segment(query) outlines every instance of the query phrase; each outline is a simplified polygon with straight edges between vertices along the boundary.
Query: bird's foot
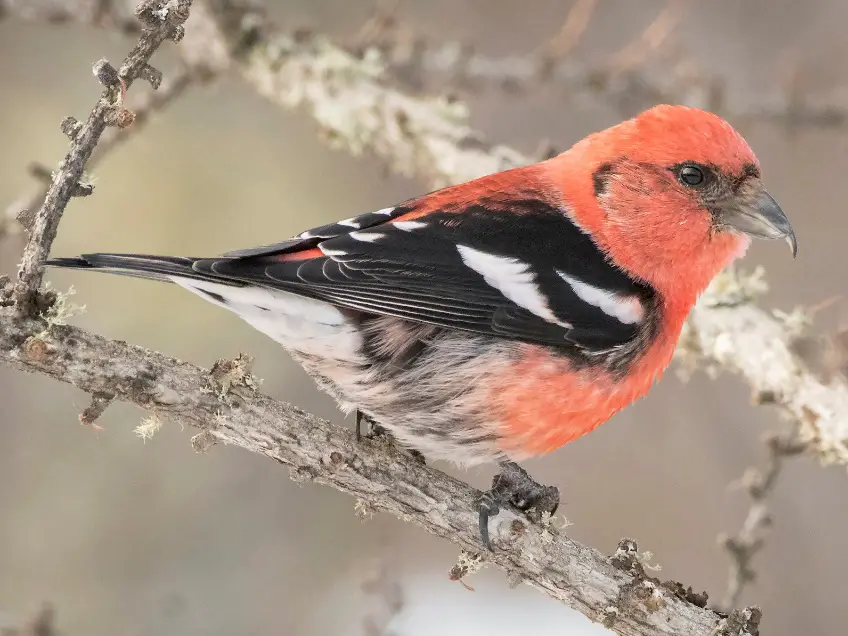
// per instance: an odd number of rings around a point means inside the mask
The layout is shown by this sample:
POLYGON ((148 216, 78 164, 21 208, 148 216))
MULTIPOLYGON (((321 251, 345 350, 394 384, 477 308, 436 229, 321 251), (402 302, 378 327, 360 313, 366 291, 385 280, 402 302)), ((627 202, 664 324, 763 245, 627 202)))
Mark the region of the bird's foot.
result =
POLYGON ((388 431, 376 423, 367 415, 358 409, 355 409, 355 420, 356 436, 357 442, 361 441, 363 437, 369 439, 384 435, 388 435, 388 431))
MULTIPOLYGON (((367 439, 383 438, 395 444, 395 439, 388 430, 375 422, 368 415, 357 409, 355 413, 356 438, 358 443, 363 437, 367 439)), ((410 455, 422 464, 426 463, 424 456, 420 451, 411 448, 403 447, 410 455)))
POLYGON ((526 513, 532 509, 540 516, 546 512, 552 515, 556 512, 560 499, 559 488, 542 485, 533 480, 527 472, 515 463, 510 461, 503 461, 499 463, 502 470, 493 478, 491 489, 483 494, 479 503, 479 529, 482 542, 487 549, 492 550, 488 528, 489 518, 499 514, 501 506, 511 505, 526 513))

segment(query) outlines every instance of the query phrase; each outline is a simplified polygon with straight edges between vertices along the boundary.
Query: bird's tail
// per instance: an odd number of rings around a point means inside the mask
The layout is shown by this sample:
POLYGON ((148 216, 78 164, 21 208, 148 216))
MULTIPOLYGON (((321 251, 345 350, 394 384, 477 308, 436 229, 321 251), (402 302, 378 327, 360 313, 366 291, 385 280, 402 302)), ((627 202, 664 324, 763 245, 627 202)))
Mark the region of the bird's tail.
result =
POLYGON ((239 282, 220 278, 208 273, 196 271, 193 265, 201 258, 164 256, 137 254, 95 253, 93 254, 84 254, 78 257, 49 259, 45 264, 54 267, 73 269, 86 269, 107 272, 121 275, 167 282, 175 282, 174 277, 204 281, 212 281, 223 284, 241 286, 239 282))

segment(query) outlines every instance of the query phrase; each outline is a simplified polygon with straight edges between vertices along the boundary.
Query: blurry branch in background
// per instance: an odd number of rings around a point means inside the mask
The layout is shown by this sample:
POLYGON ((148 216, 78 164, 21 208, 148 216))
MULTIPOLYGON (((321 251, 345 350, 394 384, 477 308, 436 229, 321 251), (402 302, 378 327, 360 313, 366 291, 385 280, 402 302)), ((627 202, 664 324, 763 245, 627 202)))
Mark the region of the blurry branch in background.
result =
POLYGON ((544 44, 539 53, 544 58, 552 63, 565 58, 577 47, 589 24, 597 6, 597 0, 576 0, 568 12, 565 20, 562 26, 555 36, 551 38, 544 44))
POLYGON ((666 6, 641 33, 641 34, 612 56, 608 64, 612 77, 645 68, 646 64, 657 54, 663 52, 665 46, 670 39, 683 16, 683 0, 667 0, 666 6))
MULTIPOLYGON (((763 547, 772 519, 767 506, 768 497, 773 494, 786 459, 797 456, 807 450, 808 444, 794 437, 770 432, 763 438, 769 455, 764 471, 750 467, 740 480, 730 486, 744 488, 750 497, 751 504, 739 532, 732 536, 722 533, 717 540, 725 550, 731 561, 727 587, 721 603, 714 607, 720 612, 737 605, 746 586, 756 580, 756 573, 752 566, 753 559, 763 547)), ((848 374, 848 329, 840 329, 834 335, 808 332, 814 315, 836 303, 840 298, 832 297, 810 307, 798 309, 791 313, 775 312, 792 334, 790 349, 805 365, 808 371, 825 383, 844 381, 848 374)), ((757 404, 770 403, 774 397, 767 393, 755 393, 752 400, 757 404)))
POLYGON ((767 504, 767 499, 774 489, 786 458, 798 455, 806 449, 805 445, 772 433, 765 439, 769 454, 767 466, 763 472, 750 468, 743 476, 738 484, 746 489, 750 496, 752 502, 742 527, 736 535, 720 535, 719 541, 731 557, 730 573, 727 589, 719 607, 720 611, 728 611, 737 605, 745 586, 755 580, 756 576, 751 564, 754 557, 763 546, 766 532, 771 524, 771 518, 767 504))
MULTIPOLYGON (((400 450, 376 442, 354 445, 351 433, 252 391, 235 399, 215 384, 215 373, 68 326, 45 325, 33 312, 23 316, 14 306, 28 310, 41 276, 41 261, 49 250, 60 215, 71 195, 86 190, 81 169, 124 91, 116 71, 105 63, 98 65, 98 76, 108 87, 85 126, 70 120, 64 126, 75 138, 71 153, 58 172, 35 224, 17 289, 0 292, 0 362, 71 383, 95 396, 91 413, 115 398, 131 403, 202 429, 192 442, 201 451, 217 440, 234 443, 293 467, 293 478, 318 480, 355 495, 376 509, 391 512, 471 551, 478 550, 475 505, 479 492, 419 463, 400 450)), ((395 47, 368 43, 352 54, 319 34, 278 30, 257 7, 226 0, 196 0, 186 36, 177 47, 187 67, 215 73, 231 68, 256 92, 284 108, 298 108, 313 119, 326 142, 355 155, 371 152, 401 174, 422 177, 435 186, 464 181, 534 160, 504 146, 494 146, 468 126, 465 106, 451 99, 409 96, 390 85, 403 75, 395 47)), ((759 403, 775 404, 793 423, 799 447, 827 463, 848 464, 848 389, 841 378, 825 379, 812 372, 794 348, 797 317, 766 313, 752 303, 762 283, 757 276, 745 277, 732 270, 719 277, 692 313, 678 352, 685 362, 739 372, 753 388, 759 403)), ((736 611, 727 619, 701 607, 706 599, 646 575, 632 542, 623 542, 611 560, 546 528, 527 525, 521 518, 502 515, 497 526, 505 547, 486 558, 509 572, 512 581, 525 581, 622 634, 755 634, 759 615, 755 609, 736 611)), ((670 99, 675 84, 660 85, 621 55, 614 69, 587 69, 569 56, 587 26, 594 3, 580 2, 548 51, 548 71, 539 75, 541 52, 528 57, 493 60, 462 50, 452 58, 434 57, 429 46, 418 46, 406 68, 414 71, 440 69, 462 79, 564 85, 621 107, 640 109, 657 101, 696 102, 691 91, 670 99), (564 56, 550 67, 551 50, 564 56)), ((717 107, 699 102, 732 118, 778 116, 783 121, 830 125, 842 118, 799 116, 797 105, 791 111, 761 104, 751 111, 717 107)), ((629 52, 645 61, 666 41, 676 13, 662 13, 629 52)), ((157 17, 169 6, 188 7, 189 2, 147 2, 160 8, 146 15, 157 17)), ((57 302, 55 294, 40 295, 42 315, 57 302)), ((6 0, 3 9, 13 12, 18 4, 6 0)), ((757 543, 743 534, 737 545, 757 543)))
POLYGON ((0 636, 59 636, 59 632, 55 626, 56 613, 52 605, 46 602, 37 613, 30 619, 20 624, 16 621, 7 620, 1 611, 0 613, 0 636))
POLYGON ((42 281, 44 268, 43 263, 49 254, 62 215, 72 197, 90 195, 94 187, 83 178, 83 172, 104 131, 110 126, 124 128, 131 126, 137 115, 123 105, 126 91, 137 77, 146 80, 156 89, 161 83, 162 73, 147 63, 163 42, 168 39, 179 41, 184 34, 183 22, 187 19, 192 0, 176 0, 164 4, 149 0, 138 5, 136 15, 143 25, 140 38, 117 70, 104 58, 94 64, 93 73, 104 88, 102 94, 84 123, 68 116, 62 121, 61 130, 71 141, 71 148, 53 176, 40 210, 33 217, 31 226, 27 227, 29 239, 25 249, 13 295, 18 312, 32 316, 42 310, 37 305, 38 291, 42 281))
POLYGON ((499 90, 507 94, 521 96, 542 90, 553 91, 565 101, 577 105, 601 105, 612 108, 622 117, 629 117, 657 103, 685 104, 713 111, 739 124, 751 121, 769 122, 793 130, 801 128, 848 128, 848 107, 827 103, 826 98, 814 101, 789 85, 768 95, 743 95, 730 100, 724 79, 706 71, 674 41, 675 29, 685 12, 681 0, 670 0, 657 16, 635 39, 604 62, 589 63, 575 52, 588 27, 596 2, 582 0, 575 3, 559 33, 537 51, 496 57, 475 51, 473 47, 460 42, 434 42, 404 25, 393 9, 397 3, 386 2, 380 5, 366 28, 350 41, 348 48, 359 56, 368 51, 378 52, 391 78, 408 90, 420 91, 453 89, 472 94, 487 90, 499 90))
POLYGON ((123 14, 117 9, 115 0, 44 0, 36 2, 29 0, 0 0, 0 20, 7 15, 11 15, 20 20, 42 22, 55 25, 61 25, 69 23, 83 23, 118 31, 126 35, 137 35, 141 29, 140 22, 123 14))
POLYGON ((363 636, 398 636, 390 627, 391 622, 400 615, 406 604, 404 591, 398 579, 393 562, 392 555, 387 550, 366 579, 362 584, 361 588, 367 599, 366 603, 375 605, 372 611, 367 614, 363 622, 363 636))

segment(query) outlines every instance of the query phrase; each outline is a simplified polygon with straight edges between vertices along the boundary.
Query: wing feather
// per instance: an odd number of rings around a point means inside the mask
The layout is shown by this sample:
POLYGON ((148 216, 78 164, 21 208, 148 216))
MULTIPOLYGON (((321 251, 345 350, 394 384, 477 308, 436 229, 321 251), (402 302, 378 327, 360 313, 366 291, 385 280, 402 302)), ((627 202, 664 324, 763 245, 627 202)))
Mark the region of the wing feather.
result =
POLYGON ((415 321, 546 344, 582 346, 591 349, 606 349, 623 344, 636 337, 641 326, 638 321, 625 322, 620 311, 626 301, 645 308, 652 302, 653 291, 613 265, 589 237, 573 223, 564 211, 540 198, 528 196, 516 201, 488 203, 484 200, 448 211, 436 209, 422 215, 415 205, 406 204, 311 230, 288 242, 230 253, 223 258, 197 260, 194 269, 217 277, 278 288, 362 312, 395 316, 415 321), (297 254, 317 247, 324 256, 299 259, 297 254), (470 266, 467 257, 469 251, 483 256, 470 266), (412 213, 418 221, 402 221, 412 213))

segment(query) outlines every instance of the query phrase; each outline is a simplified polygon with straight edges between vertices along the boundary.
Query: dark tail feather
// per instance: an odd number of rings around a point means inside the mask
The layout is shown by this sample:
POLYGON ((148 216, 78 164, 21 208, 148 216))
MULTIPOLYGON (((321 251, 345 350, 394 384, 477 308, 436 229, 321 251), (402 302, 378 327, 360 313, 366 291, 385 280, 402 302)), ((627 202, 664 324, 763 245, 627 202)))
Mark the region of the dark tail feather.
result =
POLYGON ((173 282, 170 276, 241 286, 239 282, 224 279, 205 273, 194 271, 194 263, 202 259, 186 257, 176 257, 136 254, 97 253, 93 254, 84 254, 79 257, 48 259, 46 266, 74 269, 86 269, 97 270, 121 275, 168 282, 173 282))

